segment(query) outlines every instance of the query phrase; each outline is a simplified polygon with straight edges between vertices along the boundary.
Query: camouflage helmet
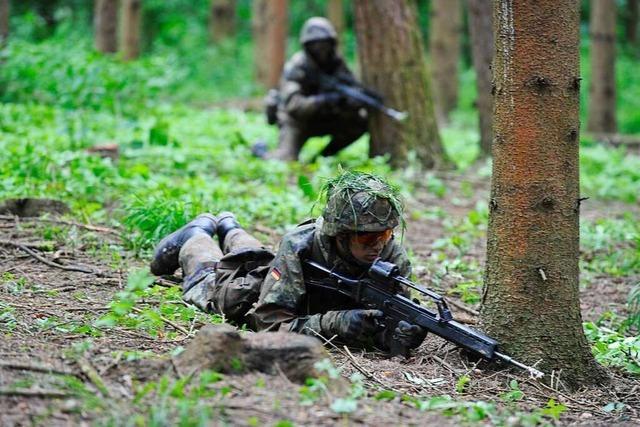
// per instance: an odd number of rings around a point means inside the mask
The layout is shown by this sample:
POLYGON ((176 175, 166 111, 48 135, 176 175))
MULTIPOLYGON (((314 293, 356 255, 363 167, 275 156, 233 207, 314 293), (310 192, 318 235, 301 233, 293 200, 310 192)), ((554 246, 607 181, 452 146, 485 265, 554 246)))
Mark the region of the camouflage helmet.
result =
POLYGON ((403 208, 397 190, 382 179, 374 175, 358 172, 347 172, 328 182, 324 189, 327 196, 327 203, 322 215, 323 219, 322 231, 324 235, 335 236, 342 233, 367 232, 379 232, 396 227, 402 220, 402 212, 403 208))
POLYGON ((329 20, 323 17, 312 17, 305 22, 300 33, 300 43, 303 45, 309 42, 320 40, 330 40, 337 41, 337 34, 329 20))

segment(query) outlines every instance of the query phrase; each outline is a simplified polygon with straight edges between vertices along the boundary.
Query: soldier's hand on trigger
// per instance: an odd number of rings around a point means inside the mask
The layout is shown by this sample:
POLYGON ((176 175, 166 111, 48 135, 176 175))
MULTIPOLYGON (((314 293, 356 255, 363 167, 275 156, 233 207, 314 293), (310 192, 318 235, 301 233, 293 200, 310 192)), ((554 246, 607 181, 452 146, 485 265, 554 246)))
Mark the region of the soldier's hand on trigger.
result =
POLYGON ((418 347, 424 340, 428 332, 418 325, 414 325, 402 320, 398 324, 393 333, 393 339, 399 342, 404 347, 412 349, 418 347))

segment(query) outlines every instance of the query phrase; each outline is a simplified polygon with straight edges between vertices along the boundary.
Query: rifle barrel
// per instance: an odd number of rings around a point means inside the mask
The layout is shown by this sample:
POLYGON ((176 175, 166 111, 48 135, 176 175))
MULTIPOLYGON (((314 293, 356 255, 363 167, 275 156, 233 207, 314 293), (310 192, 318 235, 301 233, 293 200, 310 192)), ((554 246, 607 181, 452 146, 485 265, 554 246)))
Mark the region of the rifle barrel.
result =
POLYGON ((544 377, 544 373, 534 368, 517 361, 511 357, 497 351, 493 353, 497 358, 520 368, 527 371, 531 374, 533 378, 540 378, 544 377))

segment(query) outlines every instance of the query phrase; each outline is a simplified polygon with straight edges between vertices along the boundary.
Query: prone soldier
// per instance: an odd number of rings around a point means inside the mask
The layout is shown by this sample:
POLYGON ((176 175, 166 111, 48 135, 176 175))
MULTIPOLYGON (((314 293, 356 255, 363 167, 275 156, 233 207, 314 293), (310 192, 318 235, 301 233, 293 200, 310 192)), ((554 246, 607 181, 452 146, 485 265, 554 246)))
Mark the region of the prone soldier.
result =
MULTIPOLYGON (((275 255, 241 227, 232 213, 224 212, 217 216, 202 214, 183 227, 167 236, 157 245, 151 265, 151 272, 157 275, 171 274, 180 266, 183 273, 183 299, 205 311, 224 315, 226 319, 237 324, 245 324, 255 330, 285 330, 329 339, 335 336, 346 344, 388 349, 391 338, 410 348, 419 346, 427 332, 402 320, 391 333, 384 333, 378 324, 383 312, 366 308, 332 289, 308 285, 323 280, 304 268, 304 260, 316 261, 335 271, 354 277, 364 277, 373 261, 379 258, 397 265, 401 274, 408 277, 411 267, 406 252, 394 237, 394 230, 402 220, 402 205, 396 190, 378 176, 358 172, 346 172, 326 184, 327 203, 320 217, 302 224, 284 236, 275 255)), ((407 295, 407 289, 397 289, 407 295)))

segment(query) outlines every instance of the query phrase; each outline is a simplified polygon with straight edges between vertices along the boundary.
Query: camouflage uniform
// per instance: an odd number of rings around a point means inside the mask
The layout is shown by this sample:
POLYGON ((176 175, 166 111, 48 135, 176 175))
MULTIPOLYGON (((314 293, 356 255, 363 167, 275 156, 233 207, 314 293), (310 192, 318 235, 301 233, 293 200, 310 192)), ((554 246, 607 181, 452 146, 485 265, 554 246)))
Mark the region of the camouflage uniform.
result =
MULTIPOLYGON (((284 160, 296 160, 305 141, 311 137, 329 135, 332 139, 322 152, 323 156, 333 155, 356 140, 367 131, 367 112, 361 105, 345 102, 321 102, 318 96, 326 92, 319 84, 318 77, 323 74, 335 77, 345 83, 355 82, 355 78, 339 55, 335 55, 331 62, 320 67, 305 50, 296 53, 286 64, 279 85, 279 98, 277 120, 280 129, 278 149, 268 157, 284 160)), ((323 18, 310 18, 302 31, 301 40, 303 44, 321 37, 335 39, 335 32, 328 21, 323 18), (313 33, 313 29, 320 29, 318 34, 313 33)))
MULTIPOLYGON (((328 311, 361 308, 344 295, 325 289, 319 290, 305 285, 302 260, 309 259, 320 263, 352 277, 360 277, 366 273, 366 269, 348 262, 338 255, 334 239, 322 233, 323 217, 304 223, 284 236, 275 257, 258 242, 241 229, 226 238, 224 251, 220 251, 213 239, 207 236, 197 236, 189 240, 180 252, 180 262, 186 275, 183 287, 183 298, 205 311, 222 314, 228 319, 256 330, 271 329, 281 329, 315 335, 309 329, 321 334, 320 315, 328 311), (211 255, 208 264, 200 260, 193 260, 205 252, 211 255)), ((397 264, 402 275, 409 276, 411 268, 405 250, 393 239, 387 243, 380 255, 382 259, 397 264)))

